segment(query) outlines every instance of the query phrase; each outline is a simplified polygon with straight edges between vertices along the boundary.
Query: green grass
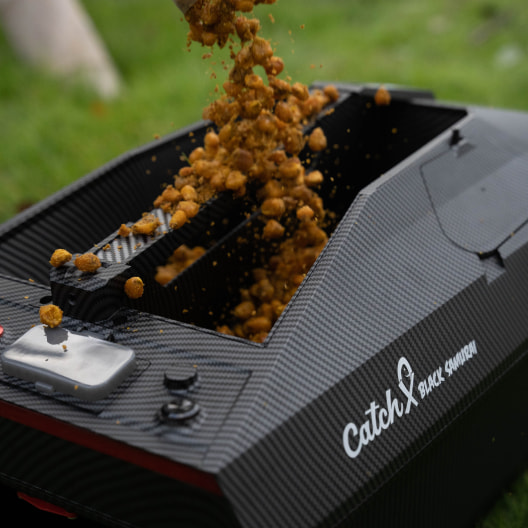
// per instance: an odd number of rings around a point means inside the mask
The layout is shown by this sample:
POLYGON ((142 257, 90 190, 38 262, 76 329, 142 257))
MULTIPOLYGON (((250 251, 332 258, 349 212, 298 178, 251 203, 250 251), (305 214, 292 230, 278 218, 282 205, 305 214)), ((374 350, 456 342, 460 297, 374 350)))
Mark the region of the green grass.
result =
MULTIPOLYGON (((209 62, 201 59, 204 50, 197 46, 186 49, 186 26, 171 0, 84 0, 84 4, 101 34, 123 78, 124 87, 121 95, 112 101, 102 101, 77 81, 63 82, 19 62, 0 32, 0 222, 8 220, 22 205, 40 200, 124 152, 200 119, 201 111, 225 76, 221 63, 227 54, 216 52, 209 62)), ((434 90, 438 99, 528 111, 528 11, 524 0, 431 0, 404 0, 397 2, 386 0, 280 0, 273 6, 259 6, 257 12, 263 23, 262 35, 272 39, 278 55, 284 57, 288 75, 309 85, 314 80, 392 83, 434 90), (267 17, 273 13, 274 23, 267 17)), ((491 513, 478 524, 479 528, 507 528, 528 526, 528 473, 524 473, 501 498, 491 513)))
POLYGON ((515 481, 497 502, 486 517, 483 518, 477 523, 476 528, 526 528, 528 525, 528 472, 526 472, 515 481))

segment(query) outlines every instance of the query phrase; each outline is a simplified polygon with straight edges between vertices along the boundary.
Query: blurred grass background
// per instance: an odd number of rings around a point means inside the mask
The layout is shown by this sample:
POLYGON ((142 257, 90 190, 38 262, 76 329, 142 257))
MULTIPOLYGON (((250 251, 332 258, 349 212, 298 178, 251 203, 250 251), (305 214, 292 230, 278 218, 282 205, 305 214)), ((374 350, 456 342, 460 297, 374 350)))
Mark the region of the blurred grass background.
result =
MULTIPOLYGON (((124 81, 122 93, 114 100, 103 100, 75 79, 66 82, 20 63, 0 31, 0 222, 5 221, 26 205, 40 200, 126 151, 200 119, 202 109, 214 96, 214 87, 225 79, 222 62, 228 54, 215 52, 210 60, 201 60, 205 50, 195 45, 186 49, 186 24, 171 0, 84 0, 83 4, 97 27, 124 81)), ((523 0, 404 0, 397 2, 386 0, 278 0, 274 6, 260 5, 256 11, 263 24, 262 36, 271 39, 278 55, 285 60, 287 72, 293 79, 309 84, 315 80, 392 83, 433 90, 438 99, 528 111, 528 8, 523 0)), ((477 524, 479 528, 526 528, 528 524, 528 473, 524 473, 504 494, 486 517, 477 524)))
MULTIPOLYGON (((220 62, 227 54, 216 53, 208 62, 200 59, 204 52, 198 45, 186 50, 186 25, 171 0, 84 0, 83 4, 91 16, 124 80, 124 88, 117 100, 103 101, 77 82, 63 82, 20 63, 0 32, 0 222, 12 216, 21 205, 37 201, 124 152, 199 119, 203 107, 211 98, 215 85, 226 77, 220 62)), ((262 35, 273 40, 278 54, 284 58, 289 76, 308 84, 316 80, 396 83, 434 90, 438 99, 528 110, 528 10, 522 0, 404 0, 396 3, 385 0, 324 0, 279 0, 274 6, 259 5, 257 13, 263 24, 262 35), (267 16, 273 13, 274 23, 267 16)))

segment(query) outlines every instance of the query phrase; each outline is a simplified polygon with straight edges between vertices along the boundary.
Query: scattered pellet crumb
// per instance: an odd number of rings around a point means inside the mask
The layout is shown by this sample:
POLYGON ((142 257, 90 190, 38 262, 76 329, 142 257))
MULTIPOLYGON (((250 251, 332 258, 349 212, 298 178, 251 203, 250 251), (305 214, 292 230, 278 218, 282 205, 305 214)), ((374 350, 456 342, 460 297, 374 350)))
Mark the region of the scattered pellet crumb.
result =
POLYGON ((152 235, 161 224, 160 220, 153 214, 149 213, 150 214, 146 214, 132 226, 132 232, 135 234, 152 235))
POLYGON ((131 232, 131 229, 127 226, 125 224, 121 224, 121 225, 118 231, 118 235, 125 238, 129 236, 131 232))
POLYGON ((321 127, 316 127, 311 133, 308 140, 309 146, 312 151, 316 152, 324 150, 327 146, 327 140, 325 135, 321 127))
POLYGON ((140 277, 135 276, 128 279, 125 284, 124 289, 127 296, 132 299, 138 299, 143 295, 144 291, 144 283, 140 277))
POLYGON ((71 253, 64 249, 56 249, 52 255, 50 260, 50 264, 54 267, 59 267, 65 264, 70 261, 72 257, 71 253))
POLYGON ((85 253, 77 256, 74 262, 76 267, 82 272, 95 273, 101 265, 100 259, 93 253, 85 253))
POLYGON ((58 327, 62 321, 63 311, 56 305, 51 304, 40 307, 39 311, 39 315, 41 323, 46 325, 52 328, 58 327))
POLYGON ((390 104, 391 100, 391 96, 389 92, 386 88, 386 87, 382 85, 378 89, 374 97, 374 101, 376 105, 381 106, 386 106, 390 104))

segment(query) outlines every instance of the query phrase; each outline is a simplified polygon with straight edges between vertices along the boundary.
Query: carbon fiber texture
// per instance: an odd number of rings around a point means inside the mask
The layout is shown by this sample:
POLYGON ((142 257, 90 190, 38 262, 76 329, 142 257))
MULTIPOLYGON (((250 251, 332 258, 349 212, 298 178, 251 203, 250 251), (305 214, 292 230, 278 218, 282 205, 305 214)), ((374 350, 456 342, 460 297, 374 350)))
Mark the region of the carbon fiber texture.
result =
MULTIPOLYGON (((437 511, 436 497, 452 497, 439 489, 449 483, 454 495, 464 486, 474 485, 475 502, 459 512, 462 527, 527 453, 518 442, 503 467, 495 464, 489 484, 468 476, 457 484, 456 468, 435 479, 442 460, 467 458, 472 453, 467 441, 456 455, 450 452, 470 430, 482 427, 491 394, 500 394, 506 404, 512 396, 502 379, 526 368, 528 289, 525 273, 528 251, 524 212, 518 212, 511 221, 468 229, 467 209, 476 202, 455 203, 442 181, 442 158, 471 175, 465 187, 480 186, 514 159, 522 160, 528 144, 519 134, 512 138, 504 128, 509 121, 504 114, 439 104, 424 93, 394 90, 390 107, 375 107, 370 88, 342 84, 339 104, 317 122, 327 132, 329 149, 311 162, 326 175, 322 193, 337 219, 329 242, 263 345, 217 333, 208 312, 220 313, 239 286, 252 256, 236 242, 247 227, 239 203, 210 203, 201 225, 226 217, 225 230, 209 236, 208 255, 179 277, 178 291, 189 291, 181 297, 161 290, 136 304, 112 296, 112 309, 107 308, 113 280, 121 279, 131 270, 152 270, 174 245, 203 236, 203 228, 176 237, 168 232, 118 248, 114 233, 121 223, 135 221, 179 167, 181 152, 188 152, 208 127, 204 122, 124 156, 0 227, 0 323, 4 329, 0 352, 38 320, 38 307, 54 299, 67 308, 63 326, 132 347, 138 359, 135 373, 107 398, 92 404, 62 395, 41 395, 30 383, 0 375, 0 401, 86 432, 146 454, 174 469, 172 479, 131 456, 118 457, 3 419, 4 438, 12 438, 1 459, 0 475, 11 487, 17 483, 79 510, 99 523, 120 526, 225 526, 269 527, 346 526, 358 522, 378 525, 392 516, 394 526, 422 526, 427 510, 437 511), (79 288, 65 276, 49 275, 48 257, 57 246, 81 253, 95 246, 107 264, 97 283, 81 285, 83 296, 66 305, 79 288), (159 419, 162 407, 180 395, 198 403, 198 416, 180 425, 159 419), (164 375, 171 369, 193 366, 198 373, 197 383, 175 395, 164 384, 164 375), (200 490, 186 468, 196 471, 199 479, 217 482, 222 498, 200 490), (478 148, 500 152, 491 168, 479 163, 478 148), (421 493, 419 505, 405 497, 405 488, 421 493), (453 143, 453 128, 473 150, 453 143), (91 217, 90 230, 78 226, 74 218, 91 217), (380 426, 392 407, 392 423, 380 426), (211 270, 211 261, 219 261, 218 275, 211 270), (472 240, 452 240, 463 233, 472 240), (34 442, 43 455, 30 451, 34 442)), ((527 170, 520 165, 512 172, 520 198, 528 187, 527 170)), ((516 439, 521 434, 512 423, 522 410, 515 406, 501 427, 516 439)), ((457 516, 445 512, 428 526, 457 525, 457 516)), ((528 121, 516 116, 516 132, 528 130, 528 121)), ((501 417, 499 404, 489 413, 501 417)), ((482 453, 490 447, 481 440, 482 453)))

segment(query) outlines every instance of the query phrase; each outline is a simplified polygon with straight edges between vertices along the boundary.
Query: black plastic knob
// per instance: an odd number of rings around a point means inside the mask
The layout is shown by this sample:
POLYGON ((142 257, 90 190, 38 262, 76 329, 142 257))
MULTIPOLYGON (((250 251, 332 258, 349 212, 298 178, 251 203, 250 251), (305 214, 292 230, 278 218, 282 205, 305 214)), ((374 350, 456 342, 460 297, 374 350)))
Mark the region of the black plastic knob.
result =
POLYGON ((200 408, 198 404, 189 398, 181 397, 183 398, 178 398, 164 404, 161 408, 159 416, 162 421, 173 423, 182 423, 196 416, 199 412, 200 408))
POLYGON ((169 390, 178 391, 185 390, 191 387, 196 382, 198 375, 197 368, 192 365, 177 365, 167 370, 164 375, 164 384, 169 390))

